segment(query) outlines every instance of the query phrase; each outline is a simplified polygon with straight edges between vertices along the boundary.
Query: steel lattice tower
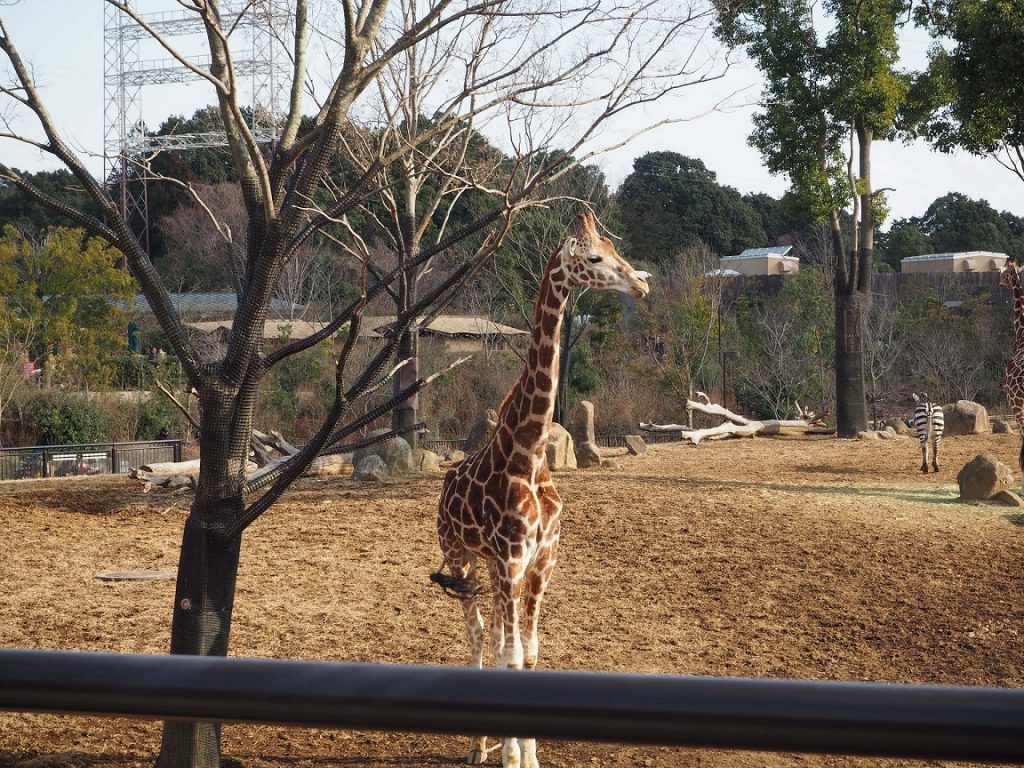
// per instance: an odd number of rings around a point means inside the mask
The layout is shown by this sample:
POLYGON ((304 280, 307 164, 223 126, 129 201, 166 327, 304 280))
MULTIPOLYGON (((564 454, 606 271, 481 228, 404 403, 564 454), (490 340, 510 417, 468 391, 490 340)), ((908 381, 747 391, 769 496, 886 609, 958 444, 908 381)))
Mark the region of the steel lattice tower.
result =
MULTIPOLYGON (((225 146, 227 142, 224 132, 148 136, 142 113, 142 90, 148 86, 195 81, 202 78, 174 58, 142 59, 146 46, 155 44, 150 33, 116 8, 106 4, 104 12, 104 177, 125 219, 131 225, 145 251, 149 250, 148 226, 147 157, 161 150, 185 150, 225 146)), ((235 76, 250 79, 252 131, 259 142, 270 142, 275 138, 282 110, 280 100, 286 89, 282 88, 286 42, 290 34, 290 9, 285 0, 225 0, 220 6, 221 20, 232 29, 232 38, 244 41, 241 46, 233 46, 235 76)), ((197 36, 205 32, 198 15, 181 9, 138 14, 162 38, 197 36)), ((210 56, 189 56, 194 65, 208 69, 210 56)), ((138 0, 126 0, 133 7, 138 0)))

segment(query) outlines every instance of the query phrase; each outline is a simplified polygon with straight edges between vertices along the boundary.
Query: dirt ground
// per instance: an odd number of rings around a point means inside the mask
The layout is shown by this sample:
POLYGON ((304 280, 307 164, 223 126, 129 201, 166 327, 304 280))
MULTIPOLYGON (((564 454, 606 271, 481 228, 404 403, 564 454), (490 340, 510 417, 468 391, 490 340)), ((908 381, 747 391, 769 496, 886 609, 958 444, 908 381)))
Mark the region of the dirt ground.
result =
MULTIPOLYGON (((865 442, 826 438, 730 440, 698 446, 658 445, 641 457, 618 456, 619 468, 556 475, 565 504, 561 559, 541 617, 541 667, 565 669, 1008 686, 1024 687, 1024 509, 957 501, 956 472, 978 453, 990 453, 1016 470, 1019 436, 985 435, 946 439, 941 474, 920 475, 917 440, 865 442)), ((439 475, 371 486, 334 478, 304 480, 245 535, 230 652, 239 656, 462 665, 467 657, 459 608, 427 580, 440 561, 433 531, 439 475)), ((188 500, 142 494, 139 484, 119 476, 0 483, 0 527, 6 544, 0 563, 0 646, 161 653, 167 650, 174 582, 103 583, 93 576, 107 570, 174 569, 188 500)), ((303 768, 459 765, 468 741, 462 737, 227 725, 224 729, 224 757, 255 768, 303 768)), ((0 713, 0 768, 128 768, 151 765, 159 744, 159 722, 0 713)), ((537 750, 543 766, 794 766, 943 765, 904 761, 543 741, 537 750)))

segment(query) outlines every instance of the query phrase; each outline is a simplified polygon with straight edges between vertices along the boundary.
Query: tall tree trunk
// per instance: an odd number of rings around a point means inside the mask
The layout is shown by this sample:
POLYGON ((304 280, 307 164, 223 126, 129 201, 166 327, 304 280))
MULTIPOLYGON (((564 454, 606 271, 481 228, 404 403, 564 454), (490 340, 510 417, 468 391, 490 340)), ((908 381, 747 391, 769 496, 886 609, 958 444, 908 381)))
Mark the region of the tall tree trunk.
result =
MULTIPOLYGON (((203 392, 200 445, 205 468, 183 532, 174 602, 170 653, 209 656, 227 656, 241 541, 240 535, 227 542, 218 541, 210 533, 230 523, 244 511, 243 489, 248 441, 241 448, 231 439, 234 434, 251 434, 251 409, 239 403, 237 388, 211 385, 203 392)), ((220 724, 204 722, 166 721, 156 768, 220 768, 220 724)))
MULTIPOLYGON (((394 380, 393 391, 396 395, 411 385, 419 378, 418 341, 418 328, 414 326, 403 334, 396 351, 396 362, 408 361, 398 373, 394 380)), ((413 394, 394 409, 392 417, 392 429, 406 440, 412 448, 417 448, 418 434, 412 427, 417 423, 418 413, 418 394, 413 394)), ((399 310, 400 312, 406 309, 408 305, 399 310)), ((408 304, 414 303, 414 298, 408 304)))
POLYGON ((858 291, 837 291, 835 296, 836 314, 836 342, 835 357, 837 434, 842 437, 852 437, 868 428, 864 371, 863 340, 864 321, 866 313, 867 297, 858 291))

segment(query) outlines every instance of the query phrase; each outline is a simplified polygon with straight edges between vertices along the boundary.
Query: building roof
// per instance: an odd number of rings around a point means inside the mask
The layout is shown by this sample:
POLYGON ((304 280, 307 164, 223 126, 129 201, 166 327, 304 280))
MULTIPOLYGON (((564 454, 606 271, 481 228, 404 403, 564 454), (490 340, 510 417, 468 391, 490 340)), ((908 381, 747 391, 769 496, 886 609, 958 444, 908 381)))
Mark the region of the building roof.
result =
POLYGON ((902 258, 900 262, 918 262, 934 260, 983 257, 1000 258, 1009 259, 1008 255, 1001 252, 979 251, 965 251, 963 252, 957 252, 926 254, 902 258))
MULTIPOLYGON (((453 316, 443 315, 437 317, 421 329, 421 335, 432 335, 448 337, 479 337, 528 335, 527 331, 494 322, 484 316, 453 316)), ((305 338, 323 329, 327 324, 323 322, 313 322, 301 320, 266 320, 264 330, 264 339, 298 339, 305 338)), ((384 338, 389 325, 395 322, 396 316, 372 316, 361 319, 359 337, 364 338, 384 338)), ((206 333, 230 330, 231 320, 186 323, 187 327, 206 333)))
MULTIPOLYGON (((169 294, 172 303, 180 314, 197 315, 233 315, 237 310, 238 304, 236 295, 232 292, 189 292, 187 293, 173 293, 169 294)), ((134 301, 134 309, 145 314, 152 314, 153 310, 144 294, 136 294, 134 301)), ((286 315, 298 307, 290 307, 288 302, 272 299, 269 307, 271 312, 286 315)))
POLYGON ((723 261, 764 257, 770 257, 790 259, 798 261, 798 257, 787 255, 793 247, 792 245, 784 245, 782 246, 777 246, 758 248, 747 248, 738 255, 723 257, 719 260, 723 261))
MULTIPOLYGON (((264 327, 264 339, 298 339, 305 338, 317 332, 325 327, 327 323, 299 320, 266 320, 264 327)), ((204 333, 212 333, 222 330, 226 332, 230 331, 231 325, 231 320, 217 321, 189 322, 185 326, 204 333)))
MULTIPOLYGON (((421 327, 420 334, 450 337, 479 337, 528 335, 528 331, 495 322, 484 316, 472 316, 440 315, 421 327)), ((373 337, 383 337, 388 327, 396 321, 396 316, 377 316, 375 317, 364 317, 361 324, 360 336, 373 337)))

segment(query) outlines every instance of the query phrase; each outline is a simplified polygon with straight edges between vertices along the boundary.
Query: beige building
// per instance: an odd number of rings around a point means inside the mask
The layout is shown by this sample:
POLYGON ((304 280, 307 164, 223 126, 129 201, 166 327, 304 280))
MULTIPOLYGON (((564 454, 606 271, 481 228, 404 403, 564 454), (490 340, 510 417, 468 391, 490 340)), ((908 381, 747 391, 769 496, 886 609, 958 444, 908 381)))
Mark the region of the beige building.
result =
POLYGON ((982 251, 968 251, 964 252, 930 254, 908 257, 901 259, 900 269, 901 273, 967 273, 1000 272, 1005 268, 1008 257, 1005 253, 982 251))
POLYGON ((733 273, 746 276, 794 274, 799 271, 799 257, 787 255, 792 248, 791 245, 771 247, 747 249, 737 255, 720 258, 720 273, 728 275, 733 273))
MULTIPOLYGON (((474 352, 487 348, 494 349, 517 345, 530 335, 528 331, 497 323, 483 316, 464 316, 442 315, 419 327, 421 343, 427 347, 453 353, 474 352)), ((264 339, 268 341, 282 341, 306 338, 325 327, 326 323, 298 320, 266 320, 264 328, 264 339)), ((361 321, 359 336, 362 341, 367 342, 386 337, 396 318, 392 316, 367 316, 361 321)), ((230 321, 187 322, 188 327, 208 336, 211 340, 221 343, 226 343, 230 330, 230 321)), ((340 337, 346 334, 344 325, 340 337)))

